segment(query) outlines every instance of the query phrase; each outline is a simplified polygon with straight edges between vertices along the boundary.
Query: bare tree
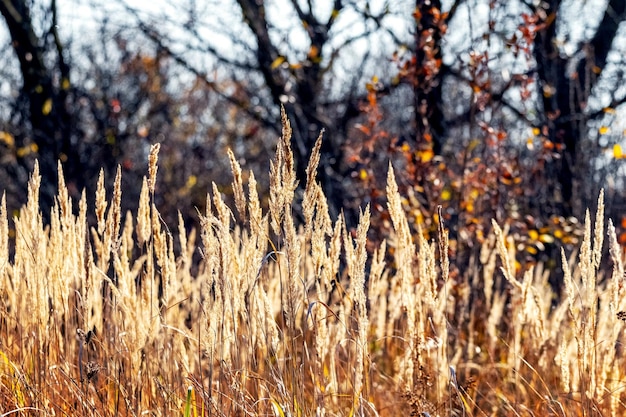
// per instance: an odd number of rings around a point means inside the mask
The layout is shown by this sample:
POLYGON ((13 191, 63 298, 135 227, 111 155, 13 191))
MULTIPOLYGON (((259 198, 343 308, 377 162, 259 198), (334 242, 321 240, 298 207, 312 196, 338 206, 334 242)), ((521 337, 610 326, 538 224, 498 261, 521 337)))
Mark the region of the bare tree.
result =
MULTIPOLYGON (((184 22, 178 22, 177 27, 185 33, 177 39, 163 24, 162 16, 148 17, 127 6, 144 34, 191 72, 204 78, 228 102, 234 103, 264 126, 278 129, 278 108, 283 105, 293 125, 298 177, 303 180, 310 150, 321 130, 325 131, 319 176, 336 213, 350 195, 349 172, 343 157, 343 145, 351 122, 359 113, 360 104, 364 97, 364 80, 382 68, 380 59, 387 57, 402 44, 409 40, 410 2, 399 6, 386 3, 376 9, 371 3, 339 0, 322 5, 309 1, 292 0, 277 4, 251 0, 239 0, 227 6, 221 3, 220 10, 230 10, 230 15, 222 16, 210 7, 210 19, 204 20, 205 16, 194 2, 190 3, 184 22), (212 72, 201 65, 211 61, 219 73, 239 81, 247 91, 247 98, 235 97, 217 86, 212 72), (224 37, 231 48, 223 48, 224 37), (236 20, 243 20, 245 27, 241 26, 236 20)), ((383 66, 391 69, 392 63, 382 61, 383 66)))
MULTIPOLYGON (((601 78, 607 65, 609 54, 617 42, 619 25, 626 19, 626 2, 619 0, 609 0, 600 22, 595 32, 590 38, 579 43, 574 54, 567 55, 559 46, 559 19, 564 5, 561 0, 551 0, 536 6, 529 5, 532 15, 537 17, 538 29, 533 48, 536 65, 535 69, 541 101, 538 107, 542 110, 540 124, 548 128, 548 136, 551 141, 564 146, 562 158, 554 168, 555 172, 551 197, 560 195, 562 199, 561 211, 566 215, 573 214, 581 215, 592 197, 582 192, 592 173, 590 154, 584 152, 589 135, 590 122, 597 120, 605 114, 599 109, 589 111, 589 101, 598 82, 601 78)), ((626 97, 620 95, 616 87, 610 94, 607 107, 615 108, 626 101, 626 97)), ((614 80, 616 86, 620 80, 614 80)))
MULTIPOLYGON (((32 19, 29 1, 19 0, 1 0, 0 5, 0 12, 4 18, 9 30, 14 51, 19 61, 23 84, 21 90, 21 99, 27 104, 28 118, 32 132, 32 139, 39 152, 40 158, 40 168, 44 178, 42 196, 49 207, 54 194, 57 160, 72 161, 67 165, 71 175, 79 169, 80 159, 71 143, 69 131, 72 125, 71 114, 68 110, 67 105, 70 84, 70 67, 65 57, 66 53, 57 31, 56 0, 52 1, 50 8, 50 23, 42 35, 37 35, 32 19), (46 59, 46 54, 54 54, 54 59, 46 59)), ((78 185, 79 189, 83 186, 82 181, 78 185)))

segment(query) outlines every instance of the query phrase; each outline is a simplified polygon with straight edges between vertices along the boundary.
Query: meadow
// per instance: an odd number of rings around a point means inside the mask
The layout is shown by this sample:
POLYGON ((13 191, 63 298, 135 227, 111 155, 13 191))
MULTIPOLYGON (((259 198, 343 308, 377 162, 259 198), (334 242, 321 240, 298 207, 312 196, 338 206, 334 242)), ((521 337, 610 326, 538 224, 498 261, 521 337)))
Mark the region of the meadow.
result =
POLYGON ((231 152, 233 207, 228 207, 215 185, 208 198, 198 231, 187 232, 181 215, 177 226, 164 224, 155 203, 159 145, 152 146, 137 213, 121 213, 121 175, 119 170, 109 197, 101 174, 94 207, 87 207, 86 198, 71 202, 60 171, 57 201, 48 224, 44 224, 37 195, 41 179, 36 166, 29 183, 28 202, 10 222, 4 197, 0 209, 0 416, 572 416, 625 416, 626 361, 623 350, 623 334, 626 305, 623 254, 610 219, 605 222, 602 194, 594 216, 586 215, 583 241, 573 255, 562 253, 563 291, 557 295, 548 282, 550 273, 539 264, 524 270, 515 265, 515 241, 495 222, 473 266, 459 277, 451 278, 447 228, 439 216, 439 234, 433 241, 407 220, 391 164, 387 178, 387 200, 394 234, 369 253, 370 207, 362 207, 358 228, 348 231, 342 218, 330 219, 325 195, 316 179, 321 137, 312 152, 301 202, 298 197, 289 123, 283 115, 283 133, 270 167, 269 209, 262 210, 253 172, 245 175, 231 152), (93 210, 96 224, 88 225, 88 210, 93 210))

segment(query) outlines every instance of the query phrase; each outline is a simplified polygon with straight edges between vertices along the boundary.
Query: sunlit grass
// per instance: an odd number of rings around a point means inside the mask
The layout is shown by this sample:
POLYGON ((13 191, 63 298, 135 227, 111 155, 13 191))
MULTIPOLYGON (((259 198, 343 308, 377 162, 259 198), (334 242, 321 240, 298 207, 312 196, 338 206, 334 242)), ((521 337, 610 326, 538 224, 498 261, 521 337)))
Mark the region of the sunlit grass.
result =
POLYGON ((0 415, 312 416, 317 415, 544 416, 623 415, 626 362, 623 354, 624 266, 612 223, 605 227, 602 194, 593 221, 588 214, 584 238, 576 257, 562 256, 564 296, 556 297, 541 266, 522 271, 515 264, 514 241, 495 223, 477 264, 458 278, 449 277, 447 230, 440 222, 438 239, 428 242, 417 226, 408 223, 391 165, 387 177, 388 208, 395 233, 372 253, 366 251, 370 209, 364 206, 356 229, 347 231, 343 218, 331 219, 322 189, 315 179, 320 145, 313 150, 302 200, 294 204, 297 188, 288 121, 283 119, 283 134, 270 167, 271 183, 268 212, 262 212, 253 174, 245 185, 238 161, 230 154, 236 211, 226 205, 215 186, 210 192, 199 232, 186 233, 182 216, 177 226, 164 224, 154 203, 158 147, 153 147, 137 213, 121 213, 121 175, 114 179, 114 194, 107 200, 103 177, 99 179, 95 207, 96 224, 88 228, 86 198, 71 202, 62 178, 50 225, 43 225, 38 203, 39 174, 36 167, 30 180, 28 202, 10 223, 3 198, 0 213, 0 415), (605 235, 614 271, 609 277, 600 273, 605 235), (10 255, 9 229, 15 229, 15 251, 10 255), (303 224, 298 227, 293 207, 301 207, 303 224))

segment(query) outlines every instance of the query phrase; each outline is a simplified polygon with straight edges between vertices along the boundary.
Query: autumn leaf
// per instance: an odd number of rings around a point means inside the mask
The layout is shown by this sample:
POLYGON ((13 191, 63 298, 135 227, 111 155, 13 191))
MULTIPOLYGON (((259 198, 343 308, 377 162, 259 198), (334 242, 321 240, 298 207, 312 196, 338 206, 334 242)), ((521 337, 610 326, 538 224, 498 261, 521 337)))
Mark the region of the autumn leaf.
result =
POLYGON ((541 243, 545 243, 549 244, 554 243, 555 240, 553 236, 549 234, 545 233, 547 234, 541 234, 539 237, 539 241, 543 242, 541 243))
POLYGON ((419 159, 422 163, 426 163, 431 161, 434 157, 434 153, 432 149, 428 149, 424 150, 418 151, 416 153, 419 159))
POLYGON ((318 57, 319 53, 319 49, 314 45, 311 45, 311 46, 307 55, 309 59, 313 59, 318 57))
POLYGON ((42 106, 42 113, 45 117, 46 116, 50 114, 52 110, 52 100, 53 99, 50 98, 46 99, 42 106))
POLYGON ((364 134, 369 136, 371 133, 371 132, 370 128, 362 124, 356 124, 354 127, 358 130, 362 132, 364 134))
POLYGON ((272 63, 269 67, 273 70, 277 68, 286 61, 286 58, 283 56, 278 56, 272 63))
POLYGON ((449 201, 452 197, 452 193, 450 189, 446 187, 446 188, 443 189, 441 193, 441 199, 444 201, 449 201))
POLYGON ((9 133, 4 131, 0 131, 0 142, 4 142, 7 146, 12 147, 14 146, 15 142, 13 135, 9 133))

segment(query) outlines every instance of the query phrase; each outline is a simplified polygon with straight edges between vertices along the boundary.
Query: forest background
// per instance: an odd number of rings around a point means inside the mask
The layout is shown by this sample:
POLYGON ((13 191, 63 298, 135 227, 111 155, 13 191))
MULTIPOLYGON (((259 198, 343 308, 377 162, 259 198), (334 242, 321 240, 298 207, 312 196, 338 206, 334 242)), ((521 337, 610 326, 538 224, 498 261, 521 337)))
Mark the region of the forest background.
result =
POLYGON ((281 105, 292 123, 297 175, 303 185, 306 165, 317 136, 323 131, 319 178, 334 217, 343 209, 349 227, 355 227, 359 208, 370 202, 373 214, 371 237, 374 242, 385 236, 391 224, 383 196, 389 161, 395 168, 406 211, 411 221, 434 234, 438 204, 451 233, 451 253, 455 269, 471 261, 491 227, 491 219, 508 225, 519 247, 519 262, 554 261, 557 247, 573 248, 581 235, 579 220, 604 187, 607 213, 620 226, 625 199, 622 105, 626 99, 623 86, 626 6, 624 1, 499 1, 495 0, 417 1, 197 1, 133 4, 129 2, 1 0, 0 9, 5 22, 0 75, 0 182, 7 191, 9 214, 25 203, 28 174, 38 158, 43 178, 41 198, 44 217, 54 201, 58 160, 62 163, 71 196, 78 198, 83 189, 93 199, 99 169, 112 179, 118 164, 123 168, 124 209, 136 208, 150 144, 162 143, 157 203, 166 223, 173 224, 180 209, 191 228, 206 205, 206 193, 213 180, 227 197, 231 192, 227 149, 232 149, 242 168, 258 173, 261 195, 268 195, 268 162, 279 138, 281 105))
POLYGON ((5 33, 0 35, 0 185, 7 193, 0 201, 0 415, 212 415, 485 416, 490 415, 621 416, 626 408, 624 336, 626 318, 624 137, 626 2, 569 0, 347 1, 279 0, 108 2, 81 0, 0 0, 5 33))

